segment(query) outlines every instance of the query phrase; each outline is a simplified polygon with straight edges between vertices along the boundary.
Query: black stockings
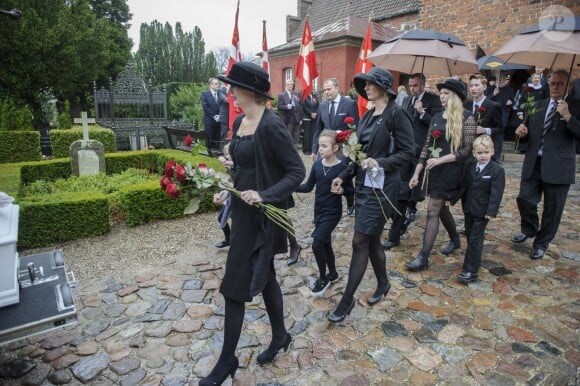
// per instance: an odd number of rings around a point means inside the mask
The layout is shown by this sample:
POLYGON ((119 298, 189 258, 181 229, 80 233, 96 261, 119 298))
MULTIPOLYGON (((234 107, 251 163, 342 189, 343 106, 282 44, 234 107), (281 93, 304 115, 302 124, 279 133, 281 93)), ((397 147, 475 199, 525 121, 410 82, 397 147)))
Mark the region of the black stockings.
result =
MULTIPOLYGON (((245 303, 225 297, 224 341, 221 353, 216 367, 225 364, 231 363, 235 356, 235 352, 241 333, 245 311, 245 303)), ((272 341, 271 345, 281 346, 286 338, 286 330, 284 325, 283 312, 283 302, 282 293, 273 271, 268 283, 262 292, 263 297, 272 328, 272 341)))
POLYGON ((328 274, 336 274, 335 255, 333 251, 331 242, 326 243, 316 239, 313 239, 312 247, 318 267, 319 271, 320 279, 326 279, 326 270, 328 267, 328 274))
POLYGON ((353 301, 355 292, 363 278, 366 270, 369 258, 377 278, 378 287, 382 288, 386 288, 388 284, 388 280, 386 270, 386 258, 384 250, 380 240, 380 234, 376 235, 367 235, 355 231, 352 243, 353 249, 353 253, 349 271, 348 282, 341 300, 335 312, 338 314, 343 314, 353 301))
POLYGON ((459 239, 459 236, 456 227, 455 221, 450 211, 449 206, 445 205, 446 199, 430 198, 428 204, 426 220, 426 226, 423 238, 423 245, 420 254, 424 257, 429 257, 431 251, 439 229, 439 220, 440 220, 450 237, 451 241, 455 241, 459 239))

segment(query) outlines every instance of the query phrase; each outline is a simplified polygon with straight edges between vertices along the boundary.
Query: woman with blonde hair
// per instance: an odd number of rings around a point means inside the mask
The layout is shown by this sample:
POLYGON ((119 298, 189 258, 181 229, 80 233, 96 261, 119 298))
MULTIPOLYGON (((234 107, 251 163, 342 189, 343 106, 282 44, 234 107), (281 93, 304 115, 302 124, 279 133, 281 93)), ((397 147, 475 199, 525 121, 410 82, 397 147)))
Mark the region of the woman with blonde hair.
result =
POLYGON ((439 227, 439 218, 452 240, 441 252, 447 255, 459 247, 460 243, 455 221, 449 209, 449 204, 453 204, 460 198, 460 185, 462 177, 463 162, 471 153, 472 143, 476 136, 476 123, 472 113, 463 109, 463 103, 466 98, 466 86, 462 81, 450 78, 436 85, 440 92, 440 97, 444 110, 433 117, 425 144, 413 176, 408 184, 411 189, 418 185, 421 172, 425 169, 423 188, 430 197, 428 203, 425 232, 424 232, 422 249, 414 259, 406 263, 406 267, 412 271, 420 271, 428 268, 428 261, 439 227))

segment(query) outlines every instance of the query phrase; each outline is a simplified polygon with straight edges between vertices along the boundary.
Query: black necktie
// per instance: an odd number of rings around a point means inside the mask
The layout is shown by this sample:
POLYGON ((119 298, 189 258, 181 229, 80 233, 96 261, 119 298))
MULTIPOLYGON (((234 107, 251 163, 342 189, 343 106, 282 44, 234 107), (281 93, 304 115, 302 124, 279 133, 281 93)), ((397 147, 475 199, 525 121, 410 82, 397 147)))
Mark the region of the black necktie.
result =
POLYGON ((412 96, 410 100, 410 103, 408 107, 408 112, 412 115, 414 115, 415 111, 414 104, 415 106, 416 98, 417 98, 416 96, 412 96))
POLYGON ((333 122, 335 114, 335 101, 331 101, 331 103, 329 115, 329 119, 331 127, 332 129, 333 123, 333 122))
POLYGON ((217 93, 215 92, 212 93, 215 101, 217 104, 218 100, 217 93))
POLYGON ((475 115, 478 111, 479 106, 478 104, 474 104, 474 109, 473 114, 475 115))
POLYGON ((478 175, 481 171, 479 166, 477 166, 475 172, 476 175, 478 175))

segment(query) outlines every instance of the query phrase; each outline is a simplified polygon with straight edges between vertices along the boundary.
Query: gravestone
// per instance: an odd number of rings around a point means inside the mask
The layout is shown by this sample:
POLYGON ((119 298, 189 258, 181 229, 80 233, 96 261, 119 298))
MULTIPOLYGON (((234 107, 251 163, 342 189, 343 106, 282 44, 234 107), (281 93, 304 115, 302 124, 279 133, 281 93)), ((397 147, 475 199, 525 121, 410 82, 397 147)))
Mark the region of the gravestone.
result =
POLYGON ((77 176, 88 175, 92 175, 100 173, 105 173, 106 169, 104 153, 104 145, 98 141, 89 139, 88 127, 88 123, 95 123, 94 119, 89 119, 86 112, 82 112, 81 119, 75 118, 74 123, 82 123, 83 139, 73 142, 70 146, 71 169, 72 175, 77 176))

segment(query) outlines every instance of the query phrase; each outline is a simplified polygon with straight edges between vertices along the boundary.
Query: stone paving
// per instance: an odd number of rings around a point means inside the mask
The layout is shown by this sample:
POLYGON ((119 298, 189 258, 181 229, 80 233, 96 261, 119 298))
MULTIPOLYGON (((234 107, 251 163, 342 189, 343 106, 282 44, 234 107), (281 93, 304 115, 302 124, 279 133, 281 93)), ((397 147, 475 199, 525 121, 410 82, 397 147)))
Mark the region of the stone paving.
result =
MULTIPOLYGON (((460 272, 464 249, 448 257, 437 251, 448 241, 441 230, 427 271, 412 274, 404 269, 404 263, 418 252, 424 225, 424 204, 420 205, 420 214, 398 247, 386 253, 392 288, 386 299, 371 307, 365 301, 377 285, 370 265, 356 296, 358 301, 351 315, 337 326, 326 321, 326 314, 336 306, 345 285, 350 257, 353 217, 344 217, 335 232, 333 241, 341 280, 330 288, 322 298, 311 297, 310 292, 317 270, 311 250, 307 248, 312 227, 311 197, 302 195, 296 200, 297 234, 303 235, 301 260, 294 266, 286 267, 285 256, 277 256, 276 267, 284 292, 286 324, 294 340, 288 352, 279 354, 272 364, 259 366, 255 356, 269 344, 269 326, 261 296, 248 304, 238 355, 241 367, 236 374, 234 385, 575 385, 580 382, 580 289, 578 285, 580 266, 580 189, 577 183, 572 187, 558 235, 543 260, 533 261, 528 256, 532 241, 514 246, 508 239, 519 230, 519 218, 516 207, 520 162, 504 162, 508 177, 501 215, 488 226, 480 280, 467 286, 453 279, 460 272)), ((223 299, 218 290, 226 252, 218 251, 210 254, 190 254, 168 266, 149 267, 122 280, 111 276, 100 279, 98 285, 79 291, 77 301, 80 322, 72 327, 22 340, 0 348, 0 380, 2 385, 77 385, 81 384, 160 385, 195 385, 214 365, 222 343, 223 299), (20 378, 11 378, 8 371, 19 359, 36 367, 20 378)), ((460 207, 452 209, 461 228, 460 207)))

